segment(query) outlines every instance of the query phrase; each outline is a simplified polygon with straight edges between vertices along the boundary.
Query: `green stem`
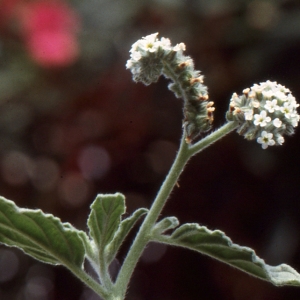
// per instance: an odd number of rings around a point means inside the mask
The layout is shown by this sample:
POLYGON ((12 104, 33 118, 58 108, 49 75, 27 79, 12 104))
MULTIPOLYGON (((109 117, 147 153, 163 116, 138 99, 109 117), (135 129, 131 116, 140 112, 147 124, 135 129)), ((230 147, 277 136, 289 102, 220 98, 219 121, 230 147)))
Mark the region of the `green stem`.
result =
POLYGON ((128 283, 132 274, 136 264, 144 249, 149 240, 149 235, 153 226, 155 223, 166 201, 186 163, 190 156, 188 154, 188 146, 185 141, 183 136, 177 156, 169 173, 159 191, 156 198, 143 223, 130 249, 117 278, 114 289, 120 297, 116 299, 124 299, 128 283))
POLYGON ((229 133, 235 129, 239 126, 238 122, 229 122, 207 136, 205 138, 194 144, 189 148, 189 152, 191 156, 196 154, 200 152, 229 133))
POLYGON ((82 269, 74 266, 72 265, 65 265, 71 272, 85 284, 90 288, 96 293, 104 299, 109 300, 111 299, 112 300, 110 293, 108 292, 95 280, 82 269))
POLYGON ((99 256, 99 272, 102 285, 108 290, 111 290, 112 286, 112 283, 108 269, 108 267, 105 259, 104 256, 103 250, 101 250, 99 256))
POLYGON ((180 147, 172 167, 171 168, 153 203, 151 208, 139 230, 119 273, 113 289, 114 291, 115 299, 119 300, 124 299, 128 284, 138 260, 150 239, 150 233, 168 198, 186 164, 190 157, 199 152, 235 129, 239 125, 235 122, 229 122, 205 138, 193 145, 186 144, 184 134, 181 140, 180 147))

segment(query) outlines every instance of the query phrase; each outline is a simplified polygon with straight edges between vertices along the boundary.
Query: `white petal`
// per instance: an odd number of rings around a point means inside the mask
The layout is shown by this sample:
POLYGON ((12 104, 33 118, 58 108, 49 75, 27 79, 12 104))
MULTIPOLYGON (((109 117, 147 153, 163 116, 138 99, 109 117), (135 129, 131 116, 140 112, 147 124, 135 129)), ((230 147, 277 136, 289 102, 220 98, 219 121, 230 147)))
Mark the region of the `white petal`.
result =
POLYGON ((282 121, 278 118, 277 118, 273 120, 273 125, 278 128, 281 127, 282 123, 282 121))

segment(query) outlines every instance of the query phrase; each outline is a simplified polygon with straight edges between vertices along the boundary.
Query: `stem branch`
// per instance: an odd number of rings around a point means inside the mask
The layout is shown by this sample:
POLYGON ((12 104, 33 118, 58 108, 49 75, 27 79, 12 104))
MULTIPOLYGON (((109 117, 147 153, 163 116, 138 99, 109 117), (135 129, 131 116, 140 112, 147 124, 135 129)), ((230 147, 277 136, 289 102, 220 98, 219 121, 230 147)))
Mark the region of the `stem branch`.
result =
POLYGON ((85 284, 90 288, 96 293, 104 299, 108 300, 112 299, 114 299, 110 297, 110 293, 109 293, 95 280, 82 269, 77 267, 75 267, 72 265, 65 265, 71 272, 85 284))
POLYGON ((139 258, 150 239, 150 233, 165 204, 183 169, 190 157, 204 149, 230 132, 238 126, 238 122, 229 122, 200 141, 193 145, 190 145, 185 142, 185 135, 183 134, 180 145, 180 147, 174 162, 151 207, 147 216, 142 224, 130 249, 125 259, 114 286, 115 299, 119 300, 124 299, 129 281, 139 258))
POLYGON ((191 154, 191 156, 196 154, 200 152, 221 138, 228 134, 239 126, 238 122, 236 122, 232 121, 225 124, 221 127, 204 138, 196 143, 190 146, 189 150, 191 154))

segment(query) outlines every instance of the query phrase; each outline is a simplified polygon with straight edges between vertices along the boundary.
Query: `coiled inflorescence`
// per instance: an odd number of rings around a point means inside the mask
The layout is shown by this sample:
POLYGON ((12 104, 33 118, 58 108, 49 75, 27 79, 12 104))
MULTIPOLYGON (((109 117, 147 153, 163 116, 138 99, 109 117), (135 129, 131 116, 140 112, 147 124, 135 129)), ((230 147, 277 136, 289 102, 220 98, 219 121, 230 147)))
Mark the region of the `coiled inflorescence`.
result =
POLYGON ((126 67, 131 70, 134 82, 142 82, 146 85, 157 81, 162 74, 174 82, 169 84, 168 88, 175 93, 176 97, 184 99, 184 123, 183 125, 185 130, 186 142, 189 143, 197 137, 200 133, 208 131, 211 127, 213 120, 214 103, 208 100, 207 88, 203 83, 203 77, 200 72, 194 70, 194 64, 191 58, 182 54, 186 46, 182 43, 172 46, 170 40, 166 38, 157 39, 158 32, 142 38, 132 45, 130 58, 127 62, 126 67))
POLYGON ((278 145, 282 145, 284 141, 284 135, 292 135, 294 132, 294 128, 298 125, 299 119, 299 115, 296 110, 299 105, 292 95, 290 90, 284 86, 279 84, 276 82, 267 81, 259 84, 255 84, 250 88, 248 88, 243 91, 243 95, 239 96, 235 93, 232 96, 230 103, 229 110, 226 116, 229 121, 238 121, 240 125, 237 130, 239 134, 250 140, 256 139, 259 144, 265 149, 269 146, 278 145))

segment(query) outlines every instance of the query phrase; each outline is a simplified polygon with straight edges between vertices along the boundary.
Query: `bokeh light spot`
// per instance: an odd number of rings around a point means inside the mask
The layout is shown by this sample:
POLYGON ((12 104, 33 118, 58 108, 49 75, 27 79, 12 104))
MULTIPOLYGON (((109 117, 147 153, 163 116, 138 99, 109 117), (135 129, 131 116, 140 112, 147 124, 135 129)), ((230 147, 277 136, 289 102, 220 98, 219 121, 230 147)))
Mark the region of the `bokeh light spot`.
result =
POLYGON ((26 285, 25 292, 25 299, 32 300, 48 300, 50 291, 53 289, 53 284, 50 279, 40 276, 38 277, 33 277, 29 279, 26 285))
POLYGON ((0 283, 5 282, 10 280, 14 278, 14 277, 17 273, 19 269, 19 260, 17 256, 13 251, 5 249, 1 249, 0 252, 0 283))
POLYGON ((53 291, 54 285, 53 281, 54 277, 54 273, 53 273, 52 269, 45 265, 39 263, 35 263, 37 264, 32 265, 28 271, 26 277, 26 284, 24 289, 23 294, 26 300, 48 300, 53 299, 51 296, 51 292, 53 291))
POLYGON ((79 50, 76 38, 68 33, 63 32, 41 31, 37 31, 30 36, 27 40, 27 46, 30 53, 34 60, 41 65, 46 67, 55 66, 63 66, 68 65, 72 63, 76 60, 79 55, 79 50))
POLYGON ((103 147, 95 146, 86 146, 81 152, 78 157, 78 164, 84 178, 89 179, 87 180, 99 179, 106 175, 106 174, 110 168, 111 164, 111 159, 109 154, 103 147))
POLYGON ((3 179, 10 185, 23 185, 27 183, 29 179, 29 177, 32 172, 33 168, 33 164, 30 158, 25 154, 21 152, 17 151, 11 151, 2 157, 1 164, 1 171, 3 179))
POLYGON ((276 3, 272 3, 271 1, 260 1, 254 0, 256 1, 253 1, 249 4, 247 12, 246 19, 249 25, 254 28, 262 30, 266 30, 276 25, 278 17, 279 12, 277 8, 276 3))
POLYGON ((82 206, 85 202, 87 200, 90 188, 88 182, 84 179, 80 173, 72 172, 70 172, 63 176, 63 177, 61 181, 60 182, 59 189, 59 193, 61 200, 62 198, 63 203, 70 207, 70 206, 75 208, 78 207, 82 206))
POLYGON ((146 263, 152 263, 156 262, 162 258, 166 251, 167 246, 162 244, 154 243, 150 243, 145 250, 142 255, 141 260, 146 263))
POLYGON ((33 171, 31 175, 31 179, 32 183, 35 187, 36 188, 41 191, 48 191, 53 189, 56 187, 57 181, 59 177, 59 167, 57 163, 53 160, 49 158, 43 157, 39 157, 41 158, 37 158, 34 162, 33 171))

